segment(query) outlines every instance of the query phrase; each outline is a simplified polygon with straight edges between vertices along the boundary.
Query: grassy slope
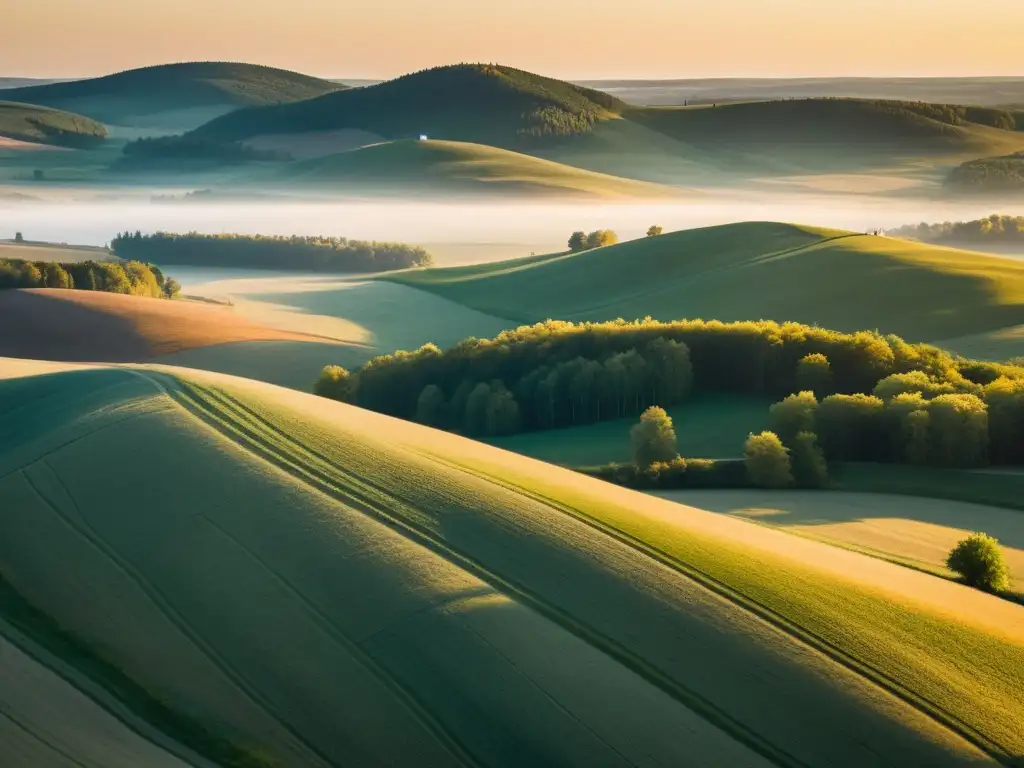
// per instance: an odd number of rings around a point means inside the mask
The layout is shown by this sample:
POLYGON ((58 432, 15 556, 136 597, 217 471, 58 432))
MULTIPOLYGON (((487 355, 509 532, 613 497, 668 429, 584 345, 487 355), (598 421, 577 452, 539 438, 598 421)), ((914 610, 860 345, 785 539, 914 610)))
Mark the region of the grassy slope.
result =
POLYGON ((56 146, 76 148, 91 148, 103 142, 107 136, 106 127, 90 118, 56 109, 11 101, 0 101, 0 136, 22 141, 56 146))
POLYGON ((874 327, 918 341, 934 340, 1016 325, 1024 321, 1024 265, 1020 261, 895 239, 785 224, 754 222, 691 230, 631 242, 574 255, 559 255, 465 268, 402 273, 386 278, 425 289, 480 310, 524 321, 536 321, 551 317, 569 320, 605 320, 619 316, 629 319, 650 315, 660 319, 701 317, 726 321, 756 318, 800 321, 849 331, 874 327))
POLYGON ((386 192, 466 193, 475 195, 483 193, 527 193, 565 196, 657 198, 679 194, 679 190, 593 172, 507 150, 463 142, 406 140, 373 145, 357 150, 299 162, 279 173, 279 178, 292 184, 361 192, 376 190, 386 192))
POLYGON ((204 282, 210 270, 182 268, 173 274, 179 275, 187 293, 232 301, 234 316, 261 327, 322 338, 324 343, 278 341, 238 343, 194 348, 162 357, 160 362, 228 373, 308 391, 324 365, 337 363, 353 370, 378 354, 389 354, 397 349, 415 349, 430 341, 447 348, 468 335, 491 337, 516 323, 480 313, 428 293, 386 282, 310 275, 277 275, 255 272, 246 277, 204 282))
MULTIPOLYGON (((696 397, 685 404, 668 409, 676 430, 681 456, 697 458, 736 458, 741 455, 743 442, 751 432, 759 432, 767 428, 769 402, 758 398, 744 398, 728 395, 707 394, 696 397)), ((488 440, 492 445, 544 461, 564 466, 577 467, 595 466, 612 462, 628 462, 632 460, 629 433, 637 418, 598 422, 587 426, 526 433, 488 440)))
POLYGON ((895 764, 975 765, 981 756, 937 722, 941 720, 993 752, 1023 753, 1024 615, 1020 608, 923 574, 635 494, 453 436, 253 382, 169 371, 96 369, 0 381, 0 495, 14 503, 4 507, 0 570, 17 589, 170 703, 219 727, 238 744, 264 747, 290 765, 320 765, 333 760, 393 764, 768 765, 810 765, 861 766, 884 756, 895 764), (102 482, 115 452, 120 483, 102 482))
POLYGON ((872 493, 805 491, 707 490, 655 492, 658 496, 692 506, 730 515, 849 548, 949 578, 955 577, 944 565, 950 550, 972 530, 981 530, 999 539, 1014 579, 1012 590, 1024 594, 1024 515, 1017 511, 969 503, 872 493))
POLYGON ((274 329, 242 319, 228 307, 184 300, 171 300, 88 291, 53 289, 0 290, 0 321, 5 327, 18 328, 20 332, 0 335, 0 355, 16 357, 48 356, 49 360, 131 362, 198 348, 230 343, 275 341, 305 343, 324 341, 316 337, 274 329))
POLYGON ((1014 117, 1024 130, 1024 118, 993 109, 854 99, 804 99, 734 103, 716 107, 631 109, 625 117, 715 157, 717 163, 727 168, 753 162, 782 171, 809 168, 841 168, 851 164, 858 166, 927 157, 947 162, 983 154, 999 154, 1024 147, 1024 134, 1014 130, 1014 117))
POLYGON ((117 259, 107 248, 95 246, 61 244, 38 241, 28 241, 17 243, 11 240, 0 240, 0 259, 17 259, 31 261, 41 261, 70 263, 85 261, 109 261, 117 259))
POLYGON ((572 133, 588 131, 593 124, 616 115, 626 106, 612 96, 507 67, 487 65, 459 65, 421 71, 381 84, 332 94, 292 104, 249 109, 221 117, 196 130, 198 135, 231 140, 248 139, 259 135, 349 129, 365 130, 388 138, 409 138, 424 134, 448 140, 472 141, 500 146, 518 146, 525 141, 524 133, 544 124, 572 133))
POLYGON ((251 64, 219 62, 185 62, 129 70, 102 77, 14 89, 4 92, 5 97, 45 105, 78 110, 95 118, 114 123, 132 122, 132 118, 154 113, 216 107, 223 110, 243 106, 274 104, 311 98, 345 87, 338 84, 294 72, 251 64))
POLYGON ((4 713, 0 720, 0 739, 5 765, 39 768, 69 768, 76 765, 68 755, 81 759, 80 765, 143 765, 149 768, 188 768, 189 763, 180 760, 144 739, 62 678, 0 636, 0 680, 4 694, 4 713))

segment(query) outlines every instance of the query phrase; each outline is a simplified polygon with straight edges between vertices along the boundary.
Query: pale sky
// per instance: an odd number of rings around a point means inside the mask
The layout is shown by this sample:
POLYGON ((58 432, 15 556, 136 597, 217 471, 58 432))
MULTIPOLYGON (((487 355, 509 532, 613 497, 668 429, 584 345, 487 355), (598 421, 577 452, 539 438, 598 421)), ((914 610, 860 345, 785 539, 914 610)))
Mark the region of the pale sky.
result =
POLYGON ((434 65, 464 61, 497 62, 560 78, 625 78, 1024 75, 1024 0, 432 0, 41 0, 0 0, 0 76, 65 77, 97 75, 138 66, 184 60, 230 60, 266 64, 326 77, 385 78, 434 65))

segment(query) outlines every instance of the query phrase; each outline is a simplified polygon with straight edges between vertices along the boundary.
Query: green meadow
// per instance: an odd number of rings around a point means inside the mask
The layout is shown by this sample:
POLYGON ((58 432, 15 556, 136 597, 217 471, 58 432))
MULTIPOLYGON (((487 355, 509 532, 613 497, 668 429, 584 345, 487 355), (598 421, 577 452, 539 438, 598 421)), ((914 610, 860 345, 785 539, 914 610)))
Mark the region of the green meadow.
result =
POLYGON ((3 433, 0 490, 4 497, 3 577, 17 592, 172 708, 206 724, 241 748, 288 765, 323 765, 345 761, 430 764, 677 764, 691 760, 720 765, 862 765, 881 753, 900 763, 971 765, 1019 754, 1024 625, 1017 606, 924 574, 636 494, 460 438, 267 385, 178 369, 98 368, 49 371, 0 381, 3 433), (129 495, 119 484, 95 483, 115 445, 120 476, 137 478, 129 495))

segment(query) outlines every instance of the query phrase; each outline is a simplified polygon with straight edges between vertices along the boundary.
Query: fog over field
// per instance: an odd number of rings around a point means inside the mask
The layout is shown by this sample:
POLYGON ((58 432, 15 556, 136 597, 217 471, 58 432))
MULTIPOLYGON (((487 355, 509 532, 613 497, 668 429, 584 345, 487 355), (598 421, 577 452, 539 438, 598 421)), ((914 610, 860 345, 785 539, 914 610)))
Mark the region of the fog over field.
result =
POLYGON ((136 201, 60 201, 0 204, 0 240, 22 231, 27 239, 101 246, 122 230, 218 233, 228 232, 276 235, 331 235, 422 244, 432 251, 439 265, 465 264, 562 250, 571 231, 611 228, 624 240, 642 236, 650 225, 658 224, 667 231, 745 221, 786 221, 858 231, 897 227, 908 223, 974 219, 994 213, 1019 213, 1019 206, 993 201, 936 201, 866 196, 774 194, 734 191, 728 194, 679 203, 593 203, 545 201, 523 202, 254 202, 165 204, 136 201))

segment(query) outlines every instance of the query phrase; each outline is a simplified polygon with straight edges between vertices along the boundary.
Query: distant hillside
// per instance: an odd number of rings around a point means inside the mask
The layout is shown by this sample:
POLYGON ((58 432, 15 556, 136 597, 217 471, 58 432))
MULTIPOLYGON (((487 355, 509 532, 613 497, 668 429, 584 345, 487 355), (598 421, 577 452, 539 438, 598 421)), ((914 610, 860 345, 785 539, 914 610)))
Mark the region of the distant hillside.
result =
POLYGON ((946 188, 952 192, 968 194, 1004 193, 1024 193, 1024 152, 1018 152, 1007 156, 984 158, 968 161, 951 171, 945 181, 946 188))
POLYGON ((885 78, 877 77, 841 77, 837 78, 724 78, 649 80, 616 80, 584 81, 579 84, 606 91, 632 104, 647 105, 682 105, 686 100, 690 105, 717 102, 833 97, 966 104, 985 106, 1003 106, 1024 101, 1024 77, 885 78))
MULTIPOLYGON (((1024 116, 1012 110, 929 103, 826 98, 708 105, 704 107, 630 107, 609 94, 495 65, 463 65, 429 70, 378 85, 332 94, 293 104, 253 108, 220 117, 196 130, 195 135, 218 140, 249 141, 308 135, 311 139, 332 132, 359 132, 384 139, 413 138, 420 135, 514 149, 594 171, 671 183, 689 183, 707 173, 744 174, 822 172, 854 167, 877 167, 924 157, 946 164, 985 154, 1003 154, 1024 148, 1024 116)), ((297 157, 310 154, 293 141, 287 147, 297 157)))
POLYGON ((691 108, 661 108, 631 109, 626 117, 706 153, 741 152, 767 156, 778 162, 793 162, 829 167, 863 159, 919 156, 960 157, 987 152, 998 153, 1024 147, 1024 115, 1015 111, 955 105, 845 99, 807 99, 741 103, 691 108))
POLYGON ((665 197, 682 192, 673 188, 593 172, 503 149, 462 142, 408 140, 376 144, 354 151, 299 162, 281 171, 278 177, 286 183, 352 193, 381 193, 460 194, 549 194, 558 196, 617 197, 665 197))
POLYGON ((522 321, 538 321, 547 318, 574 320, 635 319, 649 315, 658 319, 701 318, 727 321, 751 319, 791 320, 849 331, 872 327, 917 341, 931 341, 1024 323, 1024 262, 890 238, 786 224, 754 222, 682 231, 575 254, 564 254, 463 268, 433 269, 387 277, 427 290, 485 312, 522 321))
POLYGON ((103 77, 6 90, 3 95, 9 98, 77 111, 99 120, 117 125, 142 126, 165 125, 185 129, 193 127, 215 116, 239 107, 280 103, 311 98, 346 87, 339 84, 289 71, 251 64, 215 62, 191 62, 161 65, 130 70, 103 77))
POLYGON ((0 136, 20 141, 72 148, 92 148, 102 143, 107 137, 106 127, 90 118, 68 112, 34 105, 4 101, 0 101, 0 136))
POLYGON ((1014 216, 995 214, 970 221, 945 222, 933 224, 924 223, 907 225, 887 232, 889 236, 904 237, 934 243, 987 250, 1012 249, 1017 250, 1024 247, 1024 216, 1014 216))
POLYGON ((197 130, 197 134, 224 140, 247 139, 263 135, 349 129, 367 131, 389 139, 412 138, 424 134, 441 139, 477 142, 507 147, 535 143, 548 138, 589 132, 595 124, 621 113, 625 105, 614 97, 575 85, 502 66, 490 65, 455 65, 422 71, 374 86, 338 92, 296 103, 247 109, 217 119, 197 130))

